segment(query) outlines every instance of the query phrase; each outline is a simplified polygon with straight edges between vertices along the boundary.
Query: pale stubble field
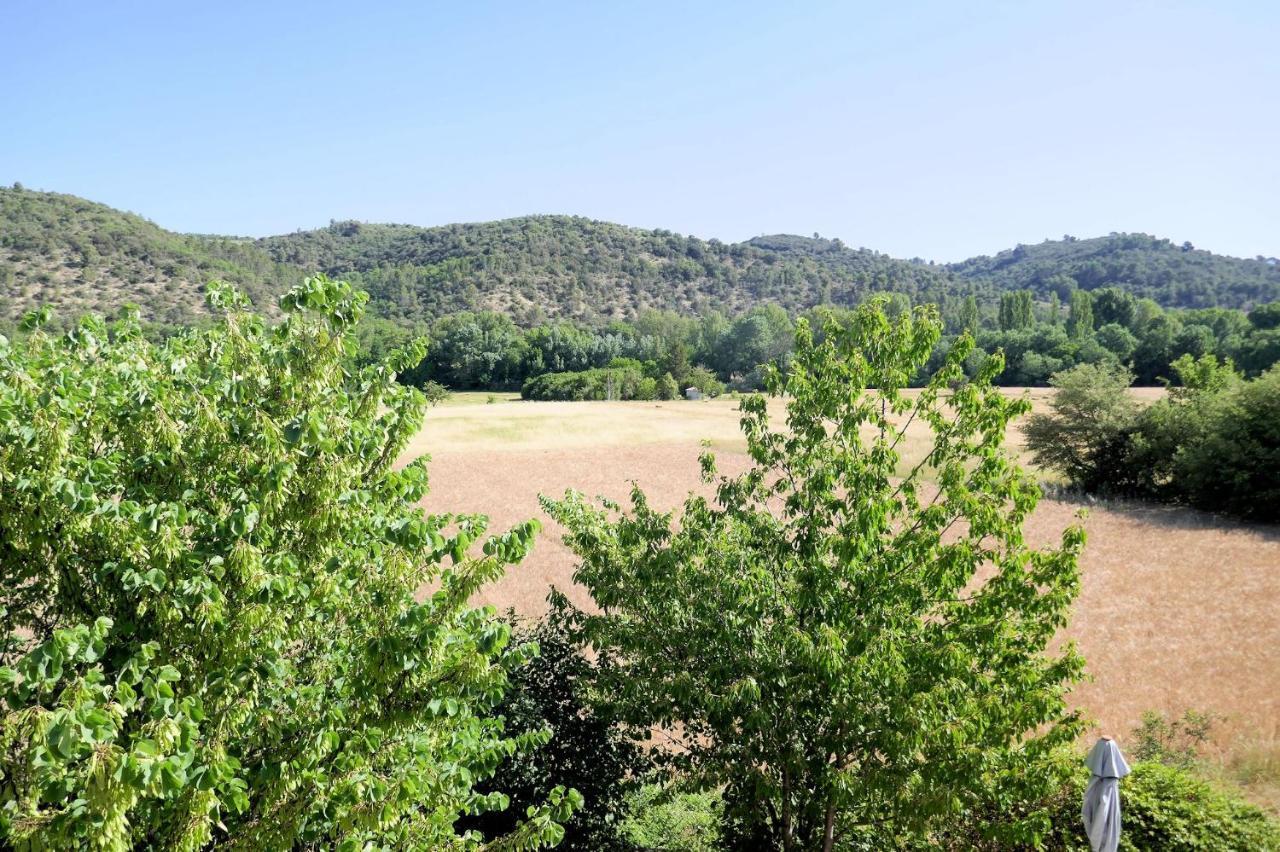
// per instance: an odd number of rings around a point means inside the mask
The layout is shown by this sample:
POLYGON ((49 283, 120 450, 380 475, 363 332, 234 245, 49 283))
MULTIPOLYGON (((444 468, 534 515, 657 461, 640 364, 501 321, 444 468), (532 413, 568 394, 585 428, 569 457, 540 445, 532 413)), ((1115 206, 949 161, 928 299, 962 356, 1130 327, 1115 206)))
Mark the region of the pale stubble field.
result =
MULTIPOLYGON (((1088 509, 1082 588, 1066 638, 1075 640, 1086 658, 1089 678, 1074 690, 1072 702, 1092 719, 1096 729, 1125 737, 1148 709, 1176 715, 1190 708, 1219 715, 1214 742, 1223 760, 1274 759, 1280 735, 1280 528, 1248 525, 1186 509, 1117 503, 1089 503, 1073 499, 1042 499, 1026 532, 1032 544, 1053 544, 1081 507, 1088 509)), ((582 604, 586 594, 572 586, 573 556, 559 540, 561 531, 539 509, 538 494, 561 495, 568 488, 625 502, 633 479, 643 487, 654 506, 676 508, 690 490, 700 491, 697 460, 705 439, 717 454, 722 472, 733 473, 746 466, 735 401, 529 403, 485 395, 461 396, 429 413, 424 428, 406 455, 429 453, 432 490, 425 503, 428 510, 488 513, 496 530, 535 516, 545 524, 532 556, 482 593, 480 601, 534 616, 545 610, 548 589, 554 584, 582 604)), ((928 447, 928 432, 910 435, 907 459, 928 447)), ((1015 426, 1008 444, 1021 455, 1022 436, 1015 426)), ((1050 391, 1034 390, 1033 405, 1043 407, 1050 391)), ((1150 400, 1159 390, 1138 390, 1150 400)))

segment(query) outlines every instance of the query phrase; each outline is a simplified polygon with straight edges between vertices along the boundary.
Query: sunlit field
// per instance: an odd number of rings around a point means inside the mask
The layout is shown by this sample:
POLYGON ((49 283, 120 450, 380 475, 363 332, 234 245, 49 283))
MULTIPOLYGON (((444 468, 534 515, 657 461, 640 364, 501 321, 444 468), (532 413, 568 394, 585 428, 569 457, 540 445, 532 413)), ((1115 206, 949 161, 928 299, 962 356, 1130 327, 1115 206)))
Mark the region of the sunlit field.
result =
MULTIPOLYGON (((1089 680, 1075 689, 1074 703, 1092 719, 1096 730, 1126 737, 1147 709, 1179 714, 1190 708, 1220 715, 1215 743, 1225 764, 1275 760, 1280 705, 1280 531, 1177 508, 1045 498, 1026 529, 1032 544, 1052 544, 1081 508, 1087 508, 1088 544, 1082 561, 1083 587, 1067 637, 1077 642, 1088 661, 1089 680)), ((568 488, 625 501, 633 479, 645 489, 653 505, 676 508, 690 490, 700 490, 697 461, 705 440, 717 454, 722 472, 732 473, 746 466, 735 400, 651 402, 523 402, 508 394, 460 394, 434 409, 406 455, 431 454, 432 491, 426 502, 429 509, 488 513, 497 529, 534 516, 546 525, 531 557, 483 593, 482 601, 530 615, 544 612, 547 592, 553 584, 584 604, 583 595, 572 588, 573 557, 558 540, 560 532, 539 509, 538 494, 560 495, 568 488)), ((904 465, 928 450, 928 428, 913 425, 905 444, 904 465)), ((1029 391, 1034 407, 1043 408, 1052 390, 1029 391)), ((1028 464, 1016 426, 1009 445, 1028 464)), ((1163 391, 1141 388, 1133 393, 1155 400, 1163 391)), ((1264 801, 1275 792, 1260 790, 1264 801)))

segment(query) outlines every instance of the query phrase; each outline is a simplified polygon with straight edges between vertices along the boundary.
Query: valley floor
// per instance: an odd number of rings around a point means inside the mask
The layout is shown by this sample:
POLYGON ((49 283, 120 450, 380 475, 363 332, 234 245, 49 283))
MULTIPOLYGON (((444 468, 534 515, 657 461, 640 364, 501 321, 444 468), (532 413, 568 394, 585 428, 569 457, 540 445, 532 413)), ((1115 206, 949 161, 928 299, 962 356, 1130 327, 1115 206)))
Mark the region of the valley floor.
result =
MULTIPOLYGON (((1073 703, 1085 711, 1097 729, 1125 738, 1148 709, 1178 715, 1190 708, 1219 714, 1216 741, 1225 761, 1262 754, 1274 762, 1280 732, 1280 528, 1247 525, 1190 510, 1141 504, 1089 503, 1088 542, 1082 561, 1083 587, 1067 637, 1077 642, 1088 663, 1089 679, 1074 690, 1073 703)), ((561 531, 540 511, 538 494, 561 495, 568 488, 625 502, 633 479, 639 482, 655 506, 675 508, 690 490, 700 490, 697 460, 706 438, 717 453, 721 472, 734 473, 746 465, 734 401, 642 403, 528 403, 502 400, 489 405, 484 394, 474 404, 433 408, 409 455, 430 452, 432 490, 425 503, 429 510, 488 513, 496 530, 535 516, 545 529, 531 556, 483 593, 481 601, 529 615, 544 612, 547 592, 553 584, 581 603, 585 593, 572 587, 573 557, 559 539, 561 531)), ((1051 545, 1084 504, 1074 500, 1044 499, 1027 525, 1028 540, 1035 545, 1051 545)), ((1052 391, 1034 390, 1033 401, 1041 407, 1052 391)), ((923 434, 907 455, 926 445, 923 434)), ((1013 434, 1010 445, 1021 447, 1020 435, 1013 434)), ((1152 398, 1160 391, 1142 390, 1138 393, 1152 398)))

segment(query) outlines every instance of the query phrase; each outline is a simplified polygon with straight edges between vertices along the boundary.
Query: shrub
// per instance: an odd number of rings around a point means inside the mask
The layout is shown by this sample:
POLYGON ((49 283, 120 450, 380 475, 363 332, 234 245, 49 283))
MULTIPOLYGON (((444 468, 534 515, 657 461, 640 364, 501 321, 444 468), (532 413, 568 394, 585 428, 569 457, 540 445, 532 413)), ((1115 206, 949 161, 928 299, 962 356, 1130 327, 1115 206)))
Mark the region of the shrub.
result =
POLYGON ((1181 718, 1170 719, 1154 711, 1144 712, 1140 726, 1132 732, 1135 744, 1131 751, 1132 758, 1138 761, 1155 762, 1174 767, 1187 769, 1195 766, 1205 744, 1214 720, 1211 715, 1188 709, 1181 718))
POLYGON ((680 392, 677 384, 670 373, 666 373, 657 380, 656 389, 657 400, 672 400, 677 398, 680 392))
POLYGON ((1175 452, 1174 474, 1179 494, 1194 506, 1213 511, 1225 511, 1247 518, 1270 522, 1280 521, 1280 409, 1280 367, 1273 367, 1257 379, 1236 383, 1219 392, 1205 392, 1191 402, 1199 426, 1175 452))
POLYGON ((722 394, 725 388, 713 372, 703 367, 692 367, 686 375, 686 386, 694 387, 701 391, 705 396, 714 398, 722 394))
MULTIPOLYGON (((1259 808, 1185 769, 1152 762, 1135 762, 1132 773, 1120 782, 1122 832, 1120 849, 1129 852, 1156 850, 1163 852, 1233 852, 1280 849, 1280 825, 1259 808)), ((1089 777, 1078 754, 1070 758, 1076 768, 1073 776, 1046 799, 1029 803, 992 803, 984 810, 972 812, 968 819, 958 820, 931 839, 929 847, 956 850, 1062 850, 1066 852, 1090 852, 1081 817, 1081 805, 1089 777), (991 840, 992 828, 1029 810, 1041 811, 1048 824, 1039 844, 991 840)))
MULTIPOLYGON (((1280 850, 1280 827, 1261 810, 1185 770, 1156 763, 1136 763, 1130 775, 1121 782, 1122 850, 1161 850, 1165 852, 1236 852, 1243 850, 1280 850)), ((1055 826, 1072 829, 1071 836, 1081 841, 1079 806, 1088 776, 1081 776, 1072 787, 1073 795, 1063 802, 1064 807, 1055 819, 1055 826)), ((1077 847, 1086 851, 1089 845, 1085 842, 1077 847)))
MULTIPOLYGON (((0 755, 0 838, 6 848, 197 849, 210 845, 244 848, 474 848, 452 825, 465 812, 504 807, 501 793, 480 794, 473 788, 518 747, 490 711, 532 649, 510 643, 507 625, 466 603, 477 589, 524 555, 538 526, 533 520, 485 541, 483 557, 467 556, 487 527, 483 516, 424 516, 417 504, 428 487, 424 463, 395 464, 425 413, 422 394, 394 382, 395 365, 372 365, 353 376, 345 370, 347 337, 366 299, 345 285, 318 276, 283 297, 284 321, 274 328, 244 311, 243 296, 217 285, 209 298, 223 312, 219 323, 153 344, 143 339, 133 318, 111 328, 91 317, 61 339, 34 329, 21 346, 0 344, 0 755), (437 591, 420 602, 414 595, 429 582, 437 591)), ((557 788, 510 839, 516 847, 556 841, 578 797, 557 788)))
POLYGON ((636 399, 644 378, 640 370, 635 367, 609 367, 575 372, 547 373, 528 379, 521 388, 521 398, 528 400, 568 400, 573 401, 614 399, 619 400, 636 399))
POLYGON ((646 784, 630 795, 627 803, 628 813, 621 826, 621 834, 635 847, 642 850, 662 850, 666 852, 712 852, 723 848, 721 826, 724 805, 717 792, 697 792, 684 790, 679 787, 646 784))
POLYGON ((1051 384, 1057 390, 1050 402, 1051 414, 1032 414, 1024 427, 1027 444, 1037 465, 1060 470, 1071 483, 1088 491, 1127 490, 1129 438, 1137 423, 1139 408, 1128 392, 1133 376, 1125 369, 1114 364, 1083 364, 1052 375, 1051 384))

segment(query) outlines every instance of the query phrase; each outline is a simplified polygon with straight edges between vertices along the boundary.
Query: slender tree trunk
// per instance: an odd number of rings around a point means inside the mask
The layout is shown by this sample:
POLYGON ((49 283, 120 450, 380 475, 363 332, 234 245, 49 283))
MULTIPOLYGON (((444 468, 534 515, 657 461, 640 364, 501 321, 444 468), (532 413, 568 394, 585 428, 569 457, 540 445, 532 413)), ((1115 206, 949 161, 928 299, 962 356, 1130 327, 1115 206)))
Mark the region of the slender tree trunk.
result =
POLYGON ((827 806, 825 814, 823 852, 832 852, 834 845, 835 833, 834 835, 835 806, 834 800, 829 800, 827 806))
POLYGON ((794 841, 791 805, 790 774, 789 769, 784 761, 782 772, 782 824, 783 846, 785 852, 792 852, 794 841))

